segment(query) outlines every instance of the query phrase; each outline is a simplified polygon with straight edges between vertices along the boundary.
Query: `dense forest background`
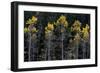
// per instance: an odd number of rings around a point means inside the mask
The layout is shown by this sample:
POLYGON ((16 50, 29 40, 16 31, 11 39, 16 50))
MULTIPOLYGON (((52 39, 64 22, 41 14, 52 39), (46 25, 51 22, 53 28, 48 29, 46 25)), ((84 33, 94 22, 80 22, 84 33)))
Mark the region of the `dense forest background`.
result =
POLYGON ((24 60, 25 62, 32 61, 39 61, 56 60, 61 60, 84 59, 89 59, 90 57, 90 15, 88 14, 81 14, 71 13, 67 13, 43 12, 25 11, 24 12, 24 60))

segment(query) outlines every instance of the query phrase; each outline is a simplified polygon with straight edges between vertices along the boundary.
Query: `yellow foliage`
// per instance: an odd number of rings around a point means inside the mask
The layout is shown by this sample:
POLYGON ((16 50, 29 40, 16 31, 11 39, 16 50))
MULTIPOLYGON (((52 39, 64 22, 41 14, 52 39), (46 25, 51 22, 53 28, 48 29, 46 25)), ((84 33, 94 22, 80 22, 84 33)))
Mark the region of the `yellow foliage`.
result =
POLYGON ((48 23, 47 29, 50 30, 54 30, 54 28, 53 24, 48 23))
POLYGON ((72 25, 75 26, 80 27, 81 25, 79 24, 81 24, 79 20, 75 20, 74 24, 72 25))
POLYGON ((74 38, 74 40, 80 41, 78 40, 80 40, 80 36, 79 33, 77 33, 74 38))
POLYGON ((71 30, 74 31, 81 32, 81 28, 80 30, 81 24, 79 20, 75 20, 74 24, 72 25, 71 30))
POLYGON ((29 29, 25 27, 24 30, 24 32, 29 32, 29 29))
POLYGON ((33 33, 35 33, 39 31, 34 27, 32 30, 33 33))
POLYGON ((90 25, 86 24, 85 28, 82 29, 83 39, 85 39, 85 40, 89 38, 89 34, 88 29, 89 31, 89 26, 90 25))
POLYGON ((88 30, 89 30, 89 25, 87 23, 85 28, 88 30))
POLYGON ((45 33, 46 33, 50 32, 54 30, 54 25, 49 23, 48 23, 46 27, 45 28, 45 33))
POLYGON ((33 32, 37 32, 36 28, 34 26, 32 29, 28 29, 37 22, 37 17, 33 16, 31 17, 33 18, 29 18, 26 22, 26 24, 31 24, 27 27, 29 28, 24 28, 25 33, 26 32, 30 31, 33 32))
POLYGON ((32 17, 31 19, 29 18, 26 23, 27 24, 35 24, 37 21, 37 17, 33 16, 32 17))
POLYGON ((46 30, 45 32, 46 34, 52 32, 50 30, 46 30))
POLYGON ((62 24, 63 26, 67 28, 68 26, 68 22, 66 21, 66 17, 63 15, 61 15, 59 19, 57 21, 58 24, 62 24))
POLYGON ((32 16, 32 21, 35 22, 37 21, 37 18, 34 16, 32 16))

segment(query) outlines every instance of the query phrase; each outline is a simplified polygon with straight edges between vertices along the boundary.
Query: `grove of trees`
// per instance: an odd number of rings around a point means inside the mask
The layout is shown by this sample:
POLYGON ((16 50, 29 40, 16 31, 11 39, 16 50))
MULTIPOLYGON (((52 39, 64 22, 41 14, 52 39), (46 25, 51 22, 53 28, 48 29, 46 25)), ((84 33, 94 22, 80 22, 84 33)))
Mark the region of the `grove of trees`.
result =
POLYGON ((32 61, 41 61, 58 60, 64 60, 81 59, 89 59, 90 57, 90 15, 88 14, 81 14, 67 13, 63 13, 45 12, 39 12, 25 11, 24 14, 24 60, 25 62, 32 61))

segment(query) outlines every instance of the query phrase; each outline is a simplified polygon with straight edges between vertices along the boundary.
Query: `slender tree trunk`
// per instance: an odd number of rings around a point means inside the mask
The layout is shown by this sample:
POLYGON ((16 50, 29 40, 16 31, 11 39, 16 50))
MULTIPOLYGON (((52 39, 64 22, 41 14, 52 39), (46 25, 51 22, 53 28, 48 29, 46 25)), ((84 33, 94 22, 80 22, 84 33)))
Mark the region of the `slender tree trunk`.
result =
POLYGON ((83 45, 83 59, 87 58, 86 57, 86 47, 85 43, 87 42, 83 41, 84 42, 83 45))
POLYGON ((76 43, 75 52, 75 59, 78 59, 78 47, 79 43, 76 43))
POLYGON ((29 48, 28 57, 28 61, 31 61, 31 33, 29 31, 29 46, 28 50, 29 48))
POLYGON ((47 35, 49 36, 48 39, 48 60, 50 60, 50 54, 51 42, 51 32, 47 35))
POLYGON ((61 47, 62 51, 62 61, 64 59, 63 54, 63 31, 62 33, 62 37, 61 41, 62 49, 61 47))

